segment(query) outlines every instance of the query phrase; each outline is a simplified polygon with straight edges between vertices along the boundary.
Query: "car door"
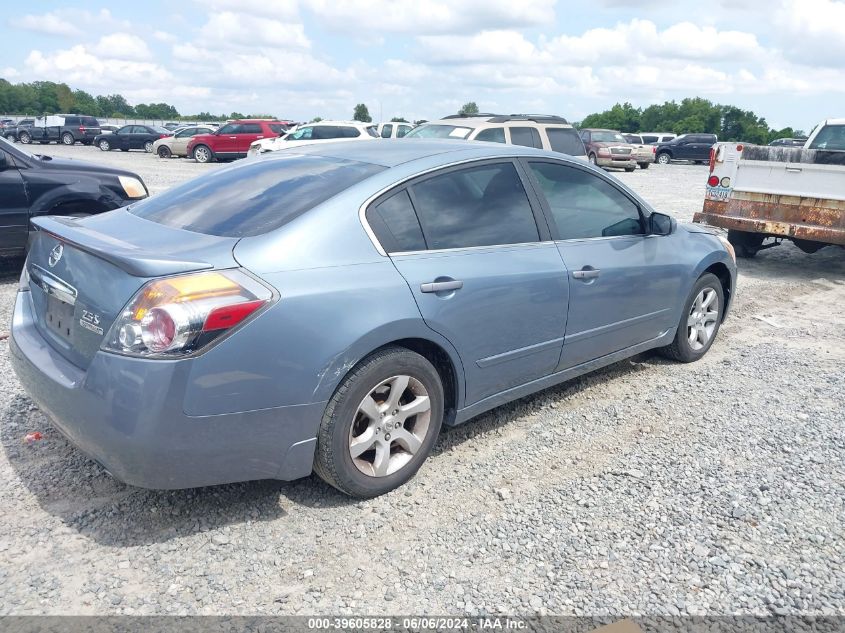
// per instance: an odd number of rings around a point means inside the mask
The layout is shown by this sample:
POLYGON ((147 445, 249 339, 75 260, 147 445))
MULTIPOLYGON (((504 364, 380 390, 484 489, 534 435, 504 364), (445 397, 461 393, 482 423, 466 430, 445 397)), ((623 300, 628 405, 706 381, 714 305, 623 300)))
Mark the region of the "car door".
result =
POLYGON ((239 131, 235 136, 234 146, 233 150, 236 155, 242 156, 246 156, 250 145, 254 142, 265 137, 261 124, 255 123, 243 123, 239 131))
POLYGON ((656 338, 674 326, 678 311, 676 304, 685 271, 668 236, 647 235, 645 219, 638 203, 609 179, 579 166, 542 160, 527 160, 527 171, 546 211, 553 236, 569 273, 569 309, 564 345, 558 369, 565 369, 656 338))
POLYGON ((225 156, 234 154, 236 150, 238 136, 241 130, 241 124, 236 124, 232 123, 224 126, 218 131, 216 141, 214 144, 214 153, 220 155, 225 156))
POLYGON ((0 149, 0 253, 9 254, 24 249, 27 245, 29 214, 29 203, 23 179, 13 157, 8 153, 0 149))
POLYGON ((383 125, 382 129, 380 134, 381 138, 391 138, 393 131, 393 124, 388 123, 383 125))
POLYGON ((187 145, 190 139, 191 138, 198 133, 205 133, 197 131, 201 128, 192 127, 184 129, 175 134, 173 139, 170 143, 171 147, 171 152, 175 155, 186 155, 187 151, 187 145))
POLYGON ((386 228, 392 260, 409 285, 426 324, 451 342, 461 357, 465 375, 466 406, 551 373, 558 364, 566 320, 568 297, 568 282, 564 266, 535 201, 532 205, 519 166, 509 159, 455 167, 419 179, 386 200, 378 201, 371 215, 375 224, 386 228))

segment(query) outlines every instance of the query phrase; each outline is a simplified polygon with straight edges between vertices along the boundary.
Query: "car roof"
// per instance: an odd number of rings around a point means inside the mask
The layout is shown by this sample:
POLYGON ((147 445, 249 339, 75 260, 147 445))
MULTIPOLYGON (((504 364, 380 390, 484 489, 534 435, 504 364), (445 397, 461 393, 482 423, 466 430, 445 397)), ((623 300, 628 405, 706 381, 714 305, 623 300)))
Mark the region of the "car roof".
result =
POLYGON ((516 145, 457 140, 425 139, 402 139, 383 139, 368 143, 358 143, 338 142, 310 145, 265 155, 260 159, 267 160, 280 159, 293 153, 377 164, 389 168, 405 163, 430 158, 438 155, 449 154, 454 155, 455 160, 526 156, 541 156, 558 159, 572 158, 563 154, 516 145))
MULTIPOLYGON (((617 130, 605 128, 581 128, 581 131, 602 131, 616 133, 622 133, 617 130)), ((637 134, 639 133, 635 133, 633 134, 637 134)))
POLYGON ((360 125, 367 126, 376 125, 370 122, 366 122, 351 120, 322 120, 320 121, 300 124, 298 127, 310 126, 333 125, 339 125, 358 126, 360 125))

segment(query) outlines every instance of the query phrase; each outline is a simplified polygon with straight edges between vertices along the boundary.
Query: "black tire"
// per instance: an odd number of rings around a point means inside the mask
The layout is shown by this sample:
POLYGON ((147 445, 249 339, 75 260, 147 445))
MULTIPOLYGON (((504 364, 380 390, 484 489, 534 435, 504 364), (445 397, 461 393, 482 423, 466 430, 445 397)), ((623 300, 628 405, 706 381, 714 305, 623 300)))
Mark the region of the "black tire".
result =
POLYGON ((157 153, 158 156, 163 159, 167 159, 171 158, 172 154, 171 149, 163 145, 158 148, 157 153))
POLYGON ((701 165, 705 164, 705 161, 698 160, 694 160, 696 161, 693 161, 695 165, 701 165))
POLYGON ((327 404, 318 434, 314 470, 324 481, 350 496, 361 498, 372 498, 388 492, 404 484, 414 476, 430 452, 437 439, 442 422, 444 402, 443 387, 437 370, 427 359, 407 349, 399 347, 387 347, 372 354, 360 362, 344 379, 327 404), (350 454, 350 432, 357 415, 359 406, 371 391, 386 380, 397 375, 407 375, 419 381, 425 389, 430 400, 430 419, 427 432, 419 448, 406 464, 391 474, 379 477, 368 475, 357 468, 350 454))
POLYGON ((193 150, 193 156, 197 163, 206 163, 213 162, 215 158, 214 154, 210 148, 207 145, 201 144, 196 146, 193 150))
POLYGON ((671 161, 671 155, 667 152, 662 152, 657 155, 657 162, 662 165, 668 165, 671 161))
POLYGON ((102 139, 98 142, 98 146, 101 151, 110 151, 111 147, 110 142, 106 139, 102 139))
POLYGON ((25 144, 29 144, 32 142, 32 138, 30 134, 26 132, 21 132, 19 135, 19 139, 20 143, 25 144))
POLYGON ((639 167, 644 170, 649 168, 650 164, 651 163, 639 163, 639 167))
POLYGON ((121 148, 121 151, 126 152, 130 151, 129 150, 128 148, 121 148))
POLYGON ((16 140, 15 135, 10 133, 10 134, 5 135, 5 138, 10 142, 15 142, 16 140))
POLYGON ((673 360, 686 363, 695 362, 704 356, 712 345, 716 338, 724 315, 725 303, 724 291, 721 282, 718 277, 710 273, 705 273, 697 281, 693 287, 684 305, 675 338, 671 344, 658 350, 665 357, 673 360), (716 293, 719 302, 718 313, 712 334, 707 342, 702 348, 697 350, 692 347, 689 340, 688 320, 692 311, 693 304, 700 293, 707 288, 712 288, 716 293))
POLYGON ((67 133, 62 134, 61 138, 61 142, 65 145, 70 146, 74 145, 76 141, 71 133, 65 132, 67 133))
POLYGON ((727 238, 732 245, 738 258, 753 258, 761 248, 766 236, 760 234, 737 230, 729 230, 727 238))
POLYGON ((144 147, 144 151, 147 153, 152 153, 153 149, 153 141, 149 140, 145 142, 144 147))
POLYGON ((595 154, 591 153, 588 158, 588 162, 592 165, 597 166, 597 159, 595 154))
POLYGON ((625 171, 629 173, 635 171, 636 167, 637 166, 631 166, 629 167, 624 167, 625 171))

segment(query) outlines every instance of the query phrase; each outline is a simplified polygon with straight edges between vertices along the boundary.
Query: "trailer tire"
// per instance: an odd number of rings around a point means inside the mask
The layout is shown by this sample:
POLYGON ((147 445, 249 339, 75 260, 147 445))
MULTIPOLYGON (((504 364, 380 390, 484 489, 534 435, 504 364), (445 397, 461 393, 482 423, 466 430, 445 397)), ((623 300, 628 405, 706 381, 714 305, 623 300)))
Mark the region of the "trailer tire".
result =
POLYGON ((765 239, 765 235, 737 230, 729 230, 727 239, 734 247, 737 257, 742 258, 753 258, 761 248, 762 244, 765 239))

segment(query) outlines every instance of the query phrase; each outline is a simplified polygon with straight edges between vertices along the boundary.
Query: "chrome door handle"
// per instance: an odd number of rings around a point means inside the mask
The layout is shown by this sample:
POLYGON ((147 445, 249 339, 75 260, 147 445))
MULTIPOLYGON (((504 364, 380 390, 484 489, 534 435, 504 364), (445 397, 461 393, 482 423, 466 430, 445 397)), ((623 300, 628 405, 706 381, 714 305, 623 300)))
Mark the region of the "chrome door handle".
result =
POLYGON ((596 269, 583 269, 581 270, 577 270, 572 272, 572 276, 577 279, 594 279, 600 276, 600 270, 596 269))
POLYGON ((446 291, 451 291, 461 289, 463 285, 463 282, 458 280, 450 280, 452 281, 447 281, 423 283, 420 286, 420 291, 424 293, 432 293, 446 291))

